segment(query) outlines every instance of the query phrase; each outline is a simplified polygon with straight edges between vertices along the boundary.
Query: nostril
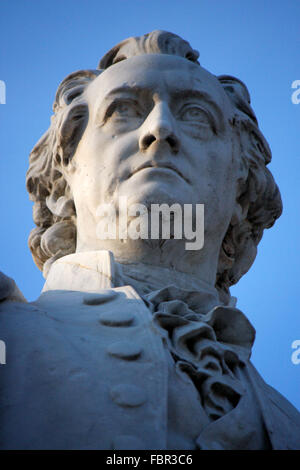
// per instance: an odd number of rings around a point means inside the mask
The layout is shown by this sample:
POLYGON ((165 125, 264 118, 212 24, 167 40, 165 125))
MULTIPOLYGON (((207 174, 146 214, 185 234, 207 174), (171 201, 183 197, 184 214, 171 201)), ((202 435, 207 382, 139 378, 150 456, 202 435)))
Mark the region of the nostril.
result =
POLYGON ((144 137, 142 141, 142 145, 143 149, 147 149, 156 139, 152 134, 149 134, 144 137))
POLYGON ((146 150, 150 147, 152 143, 156 142, 166 142, 170 147, 172 151, 172 152, 177 153, 179 149, 179 144, 177 138, 173 135, 171 134, 166 137, 160 138, 155 137, 154 133, 151 133, 144 136, 141 141, 141 148, 142 150, 146 150))
POLYGON ((171 136, 168 136, 166 139, 166 140, 172 149, 176 151, 178 150, 178 144, 177 139, 171 136))

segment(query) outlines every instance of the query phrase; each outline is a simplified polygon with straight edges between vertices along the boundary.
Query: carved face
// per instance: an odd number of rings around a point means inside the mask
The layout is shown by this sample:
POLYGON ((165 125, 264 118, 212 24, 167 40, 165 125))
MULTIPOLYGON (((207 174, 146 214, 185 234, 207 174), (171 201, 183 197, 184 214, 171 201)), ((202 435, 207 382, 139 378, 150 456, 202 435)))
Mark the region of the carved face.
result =
POLYGON ((204 203, 205 207, 205 234, 221 242, 231 219, 235 205, 237 176, 237 161, 231 124, 233 112, 231 105, 218 80, 204 69, 180 57, 168 55, 152 55, 148 54, 131 58, 111 66, 92 82, 86 92, 89 109, 89 118, 87 126, 73 159, 73 169, 67 176, 73 195, 76 209, 78 236, 82 245, 94 249, 101 247, 96 240, 97 210, 100 203, 117 202, 119 196, 127 195, 129 203, 204 203))

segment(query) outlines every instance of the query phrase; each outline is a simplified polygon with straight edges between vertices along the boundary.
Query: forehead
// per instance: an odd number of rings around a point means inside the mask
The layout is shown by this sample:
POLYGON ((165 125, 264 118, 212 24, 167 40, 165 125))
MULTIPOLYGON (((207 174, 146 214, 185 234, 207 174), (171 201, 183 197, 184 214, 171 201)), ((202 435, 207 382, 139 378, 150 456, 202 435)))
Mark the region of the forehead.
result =
POLYGON ((107 69, 91 83, 87 90, 88 99, 93 105, 100 104, 102 100, 108 97, 112 94, 126 92, 130 91, 134 93, 143 90, 152 94, 156 93, 164 97, 177 94, 181 92, 189 93, 195 91, 203 93, 204 96, 214 102, 224 111, 230 107, 229 101, 222 87, 217 78, 201 67, 185 59, 180 57, 162 54, 147 54, 130 58, 111 66, 107 69))

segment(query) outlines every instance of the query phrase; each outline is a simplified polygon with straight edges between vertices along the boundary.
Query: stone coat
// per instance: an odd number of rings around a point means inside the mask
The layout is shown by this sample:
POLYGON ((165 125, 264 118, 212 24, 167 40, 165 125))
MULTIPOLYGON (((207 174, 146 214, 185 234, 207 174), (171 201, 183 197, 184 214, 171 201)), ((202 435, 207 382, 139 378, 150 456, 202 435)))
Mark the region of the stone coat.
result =
POLYGON ((239 372, 245 391, 238 405, 218 419, 211 421, 202 405, 197 388, 189 376, 176 365, 174 357, 160 331, 154 323, 151 311, 132 286, 113 287, 113 264, 110 257, 106 254, 97 259, 97 266, 93 265, 95 256, 90 257, 90 263, 82 266, 82 257, 73 255, 63 258, 53 265, 43 292, 36 302, 28 303, 5 299, 0 304, 0 336, 7 346, 6 364, 0 368, 0 449, 270 449, 300 449, 300 416, 297 410, 277 392, 266 384, 249 361, 239 372))

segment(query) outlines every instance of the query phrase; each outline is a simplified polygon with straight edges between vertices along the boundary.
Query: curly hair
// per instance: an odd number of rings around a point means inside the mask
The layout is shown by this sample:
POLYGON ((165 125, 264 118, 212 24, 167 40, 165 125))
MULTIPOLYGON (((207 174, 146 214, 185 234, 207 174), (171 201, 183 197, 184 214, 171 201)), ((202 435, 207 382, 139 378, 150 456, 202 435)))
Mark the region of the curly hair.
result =
MULTIPOLYGON (((178 55, 197 64, 199 55, 187 42, 172 33, 161 31, 155 31, 137 38, 130 38, 122 42, 109 51, 101 60, 97 70, 83 70, 75 72, 66 77, 58 87, 53 107, 54 114, 49 128, 32 150, 27 175, 27 187, 30 197, 34 201, 33 216, 36 227, 29 235, 29 246, 36 264, 45 276, 54 260, 76 251, 76 213, 69 187, 63 175, 62 168, 68 165, 84 132, 88 119, 88 107, 84 93, 89 84, 107 68, 120 61, 139 54, 155 53, 178 55)), ((257 246, 261 239, 264 229, 271 227, 282 212, 282 204, 279 190, 267 166, 271 159, 271 151, 259 128, 257 120, 250 104, 250 95, 245 85, 235 77, 223 75, 217 77, 233 106, 234 116, 232 124, 239 136, 240 148, 240 166, 241 174, 237 199, 240 215, 231 220, 220 250, 216 284, 219 291, 226 295, 230 286, 236 283, 250 268, 256 256, 257 246)))

